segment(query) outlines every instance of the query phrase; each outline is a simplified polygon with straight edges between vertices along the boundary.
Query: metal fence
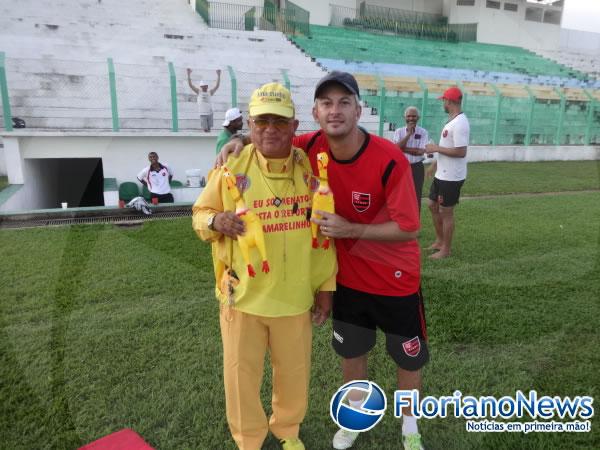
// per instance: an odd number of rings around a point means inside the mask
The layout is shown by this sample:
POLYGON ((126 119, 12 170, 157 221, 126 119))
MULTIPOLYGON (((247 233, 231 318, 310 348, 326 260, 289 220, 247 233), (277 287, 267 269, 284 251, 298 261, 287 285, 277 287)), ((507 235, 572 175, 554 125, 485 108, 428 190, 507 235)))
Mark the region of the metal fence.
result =
POLYGON ((336 26, 382 33, 391 33, 406 37, 421 39, 440 40, 454 42, 461 42, 476 41, 477 33, 477 24, 447 24, 446 18, 440 15, 417 12, 371 5, 362 4, 358 9, 337 5, 331 5, 331 13, 330 26, 336 26))
POLYGON ((196 10, 209 26, 215 28, 251 31, 257 29, 282 32, 286 34, 299 34, 309 35, 310 31, 309 25, 310 13, 292 2, 286 2, 286 8, 279 8, 270 1, 266 0, 263 6, 253 6, 230 3, 210 2, 203 0, 196 0, 196 10))
MULTIPOLYGON (((42 58, 44 59, 7 58, 4 65, 0 67, 0 88, 8 93, 3 101, 3 118, 19 117, 24 120, 27 128, 69 130, 99 130, 116 131, 129 129, 136 130, 150 129, 178 131, 181 125, 190 130, 199 128, 194 96, 187 86, 184 67, 175 68, 171 63, 152 65, 130 64, 115 62, 111 59, 91 61, 76 61, 42 58)), ((4 120, 4 129, 10 130, 10 120, 4 120)))
POLYGON ((4 129, 10 130, 11 118, 19 118, 24 120, 28 128, 47 129, 86 129, 95 128, 112 129, 109 65, 108 61, 87 61, 84 65, 81 61, 67 60, 16 58, 6 58, 4 66, 0 70, 3 74, 0 78, 1 90, 7 92, 3 102, 4 129))
MULTIPOLYGON (((48 59, 4 58, 0 52, 0 90, 2 105, 0 127, 12 132, 12 117, 23 118, 28 129, 57 130, 97 130, 110 131, 133 130, 198 131, 200 127, 195 94, 188 86, 186 68, 168 62, 154 65, 129 64, 111 60, 79 61, 48 59)), ((234 65, 222 69, 221 84, 212 101, 214 113, 214 129, 218 130, 225 111, 232 106, 238 106, 245 112, 252 91, 264 83, 276 81, 290 88, 296 103, 302 131, 313 130, 315 126, 311 117, 311 101, 316 78, 303 78, 302 74, 291 74, 286 70, 274 69, 270 72, 259 69, 253 72, 237 70, 234 65)), ((217 74, 199 68, 193 68, 192 83, 203 77, 213 87, 217 74)))
MULTIPOLYGON (((577 99, 567 99, 561 91, 557 90, 563 98, 561 100, 537 98, 533 96, 518 97, 504 96, 499 92, 497 96, 467 94, 463 102, 463 109, 471 122, 471 145, 581 145, 600 144, 600 103, 589 91, 587 100, 577 99)), ((409 106, 417 106, 421 112, 421 125, 429 131, 431 137, 436 140, 448 118, 439 99, 425 89, 420 92, 400 92, 384 88, 364 90, 363 99, 368 106, 376 108, 380 118, 380 129, 387 125, 387 132, 404 125, 404 109, 409 106)))
MULTIPOLYGON (((83 61, 3 58, 0 53, 0 86, 3 126, 9 132, 12 128, 11 117, 23 118, 28 128, 70 130, 145 130, 198 131, 200 127, 194 94, 187 85, 186 68, 168 63, 153 65, 124 64, 117 61, 83 61)), ((597 92, 585 91, 585 96, 578 99, 569 96, 561 89, 556 89, 557 96, 553 99, 537 98, 533 95, 520 97, 497 95, 466 95, 464 109, 471 122, 471 143, 475 145, 567 145, 600 144, 600 107, 597 92)), ((264 83, 276 81, 290 88, 297 107, 297 117, 300 122, 299 131, 315 130, 317 126, 311 117, 312 99, 316 79, 284 70, 262 71, 241 71, 230 65, 222 71, 221 86, 213 101, 216 128, 226 109, 236 105, 246 112, 251 92, 264 83)), ((403 113, 406 106, 415 105, 421 109, 422 124, 435 137, 441 132, 446 116, 436 95, 429 94, 423 82, 421 92, 406 92, 390 89, 381 81, 380 87, 362 88, 362 97, 368 107, 374 108, 379 115, 379 135, 404 124, 403 113)), ((193 80, 200 75, 201 69, 193 69, 193 80)), ((214 73, 204 77, 213 85, 214 73)))
POLYGON ((413 11, 368 4, 364 1, 359 4, 360 17, 372 17, 387 18, 401 22, 406 22, 424 24, 447 24, 447 18, 442 15, 437 14, 413 11))

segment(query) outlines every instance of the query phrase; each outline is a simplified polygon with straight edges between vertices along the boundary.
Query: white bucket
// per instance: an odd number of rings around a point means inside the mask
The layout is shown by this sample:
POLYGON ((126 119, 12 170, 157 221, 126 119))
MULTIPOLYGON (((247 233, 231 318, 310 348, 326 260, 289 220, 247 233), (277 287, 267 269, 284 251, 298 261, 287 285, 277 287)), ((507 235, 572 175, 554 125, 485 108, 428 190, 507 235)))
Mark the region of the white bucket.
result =
POLYGON ((190 187, 200 187, 201 183, 202 173, 200 169, 190 169, 185 171, 186 177, 187 178, 186 185, 190 187))

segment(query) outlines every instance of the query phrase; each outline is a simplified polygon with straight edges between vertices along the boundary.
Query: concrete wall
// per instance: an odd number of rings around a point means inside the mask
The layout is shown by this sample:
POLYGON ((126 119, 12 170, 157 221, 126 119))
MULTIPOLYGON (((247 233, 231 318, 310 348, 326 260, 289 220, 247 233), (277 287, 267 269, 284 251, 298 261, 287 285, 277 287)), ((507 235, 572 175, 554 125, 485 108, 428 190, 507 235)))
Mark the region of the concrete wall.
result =
POLYGON ((518 3, 518 12, 504 11, 505 0, 501 0, 501 10, 486 8, 486 0, 475 0, 475 6, 456 6, 456 0, 445 0, 444 9, 448 16, 450 23, 478 23, 478 29, 477 36, 478 42, 518 46, 533 49, 543 48, 548 49, 555 49, 559 47, 561 31, 560 25, 525 21, 525 15, 526 7, 538 5, 528 4, 523 0, 511 0, 507 3, 518 3))
MULTIPOLYGON (((20 152, 25 161, 29 159, 54 158, 90 158, 97 157, 102 159, 104 178, 116 178, 118 183, 126 181, 135 181, 138 172, 149 164, 147 158, 148 151, 157 151, 160 161, 171 166, 174 171, 174 179, 186 182, 185 169, 201 169, 205 175, 212 168, 215 157, 215 138, 199 136, 138 136, 125 134, 121 136, 77 135, 67 135, 63 133, 39 133, 33 136, 24 136, 19 138, 20 152)), ((30 181, 24 173, 25 185, 30 181)))
MULTIPOLYGON (((147 153, 152 150, 158 152, 161 161, 172 166, 175 173, 174 179, 186 182, 185 169, 198 168, 205 174, 212 168, 215 156, 214 147, 214 138, 199 136, 105 136, 91 135, 87 136, 67 135, 63 133, 38 133, 31 135, 8 139, 15 140, 23 159, 21 167, 24 185, 0 206, 0 212, 60 207, 60 202, 70 200, 59 189, 60 158, 102 158, 104 178, 116 178, 118 183, 125 181, 135 181, 137 172, 147 164, 147 153)), ((470 146, 468 152, 468 159, 473 162, 500 161, 600 160, 600 146, 470 146)), ((173 190, 175 201, 192 203, 200 193, 201 188, 182 188, 173 190)), ((106 206, 117 204, 113 194, 106 206)), ((85 185, 85 176, 82 175, 80 185, 85 185)))
MULTIPOLYGON (((330 0, 329 2, 317 0, 294 0, 294 3, 310 12, 310 23, 317 25, 329 25, 331 12, 331 5, 357 9, 362 0, 330 0)), ((367 4, 391 8, 402 9, 410 11, 422 12, 434 14, 443 14, 443 4, 442 0, 367 0, 367 4)), ((244 0, 245 3, 252 0, 244 0)))
POLYGON ((443 2, 440 0, 367 0, 368 4, 411 11, 435 14, 443 14, 443 2))
POLYGON ((50 204, 60 208, 60 202, 56 200, 58 187, 58 179, 51 176, 51 171, 44 170, 44 166, 38 161, 24 161, 23 168, 23 175, 27 181, 19 192, 20 202, 16 206, 20 209, 39 209, 48 208, 50 204))
POLYGON ((294 3, 310 12, 310 23, 316 25, 321 25, 325 26, 329 25, 331 13, 331 4, 354 9, 357 8, 357 0, 332 0, 332 2, 315 0, 294 0, 294 3))
MULTIPOLYGON (((156 133, 152 135, 121 132, 107 135, 55 132, 19 132, 3 138, 4 143, 13 149, 13 163, 7 166, 9 180, 22 180, 23 187, 8 201, 0 206, 0 211, 7 211, 59 207, 62 201, 75 202, 69 200, 68 194, 59 192, 59 186, 56 180, 62 176, 77 176, 77 174, 61 174, 60 158, 102 158, 104 178, 116 178, 118 184, 127 181, 137 182, 136 177, 138 172, 149 164, 147 157, 148 152, 155 151, 159 154, 160 161, 170 166, 174 172, 174 179, 186 183, 185 171, 189 169, 200 169, 205 177, 213 166, 215 158, 215 137, 194 134, 175 136, 169 133, 156 133)), ((193 202, 200 192, 200 188, 182 188, 173 193, 176 201, 193 202)), ((80 174, 82 190, 90 174, 80 174)), ((115 205, 116 201, 111 198, 110 204, 115 205)))
POLYGON ((572 52, 592 54, 598 58, 600 54, 600 33, 593 33, 585 31, 566 29, 562 28, 560 35, 560 50, 572 52))
POLYGON ((470 162, 484 162, 499 161, 520 162, 543 161, 564 161, 587 160, 600 160, 600 146, 495 146, 469 146, 467 154, 467 157, 470 162))

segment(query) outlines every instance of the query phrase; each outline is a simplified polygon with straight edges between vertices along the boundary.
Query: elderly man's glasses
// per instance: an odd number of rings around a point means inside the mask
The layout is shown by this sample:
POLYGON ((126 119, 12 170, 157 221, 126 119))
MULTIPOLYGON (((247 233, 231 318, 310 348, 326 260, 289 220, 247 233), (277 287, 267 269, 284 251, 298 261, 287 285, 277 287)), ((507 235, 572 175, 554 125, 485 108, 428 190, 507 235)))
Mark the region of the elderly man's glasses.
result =
POLYGON ((291 119, 281 118, 274 119, 260 118, 251 118, 254 125, 260 130, 265 130, 269 125, 273 125, 277 130, 283 131, 287 130, 290 123, 291 119))

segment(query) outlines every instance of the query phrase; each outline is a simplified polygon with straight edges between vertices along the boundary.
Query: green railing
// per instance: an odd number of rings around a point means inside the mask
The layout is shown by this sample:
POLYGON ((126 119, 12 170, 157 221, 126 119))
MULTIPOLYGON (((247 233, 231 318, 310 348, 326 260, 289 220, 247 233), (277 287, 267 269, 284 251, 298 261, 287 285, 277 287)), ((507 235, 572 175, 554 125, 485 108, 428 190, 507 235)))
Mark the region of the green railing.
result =
POLYGON ((231 92, 231 105, 232 107, 236 107, 238 106, 238 102, 237 97, 238 97, 237 90, 237 78, 235 74, 235 72, 232 66, 228 65, 227 67, 230 78, 231 92))
POLYGON ((116 78, 114 64, 112 58, 107 59, 108 66, 108 70, 110 91, 111 109, 112 117, 112 127, 113 131, 119 131, 120 127, 118 111, 117 93, 116 84, 116 78))
MULTIPOLYGON (((13 115, 23 118, 30 129, 92 130, 114 131, 141 130, 160 130, 176 132, 184 130, 198 130, 200 125, 196 110, 196 97, 187 84, 186 67, 178 67, 171 62, 149 65, 121 63, 110 58, 105 60, 84 62, 89 75, 74 74, 72 61, 56 59, 48 61, 46 70, 42 67, 33 72, 18 72, 19 89, 32 93, 24 102, 18 89, 10 90, 6 79, 16 78, 16 73, 10 70, 15 67, 39 67, 40 59, 8 58, 0 51, 0 129, 13 131, 13 115), (45 83, 43 99, 37 91, 41 80, 45 83), (50 81, 45 73, 58 73, 50 81)), ((294 81, 296 75, 283 69, 266 72, 262 69, 236 71, 234 67, 228 65, 221 75, 230 79, 222 79, 221 93, 227 104, 215 110, 215 131, 219 130, 224 111, 230 107, 239 107, 245 111, 252 91, 262 84, 276 80, 292 89, 295 98, 304 99, 312 97, 313 86, 306 84, 302 74, 294 81)), ((204 78, 212 85, 210 75, 205 70, 193 68, 193 80, 204 78)), ((310 117, 311 104, 305 105, 300 102, 298 109, 303 117, 310 117)), ((306 122, 306 126, 315 126, 311 120, 306 122)))
POLYGON ((0 90, 2 101, 2 108, 3 113, 4 127, 6 131, 13 131, 12 116, 9 97, 8 86, 6 74, 6 70, 5 63, 6 61, 4 52, 0 52, 0 90))
POLYGON ((309 35, 309 29, 310 13, 292 2, 286 2, 286 8, 279 8, 269 0, 265 0, 264 6, 253 6, 230 3, 213 2, 206 3, 207 7, 202 6, 201 11, 196 8, 207 24, 213 28, 242 30, 249 31, 255 29, 278 31, 288 34, 299 34, 309 35))
POLYGON ((440 15, 417 12, 371 5, 366 5, 363 1, 359 9, 355 9, 337 5, 331 5, 331 26, 343 26, 348 28, 365 30, 384 33, 392 33, 406 37, 419 39, 440 40, 454 42, 476 41, 477 31, 477 24, 448 24, 446 18, 440 15))
MULTIPOLYGON (((588 91, 586 101, 566 98, 564 92, 560 88, 555 89, 558 99, 539 98, 525 85, 525 90, 531 91, 524 97, 505 97, 495 85, 490 84, 496 95, 480 95, 470 94, 468 103, 463 108, 471 123, 471 145, 600 145, 600 113, 595 97, 588 91)), ((404 124, 404 110, 409 106, 417 106, 421 113, 420 125, 427 129, 433 140, 437 139, 447 119, 440 100, 430 94, 426 84, 421 79, 416 80, 420 87, 420 92, 400 92, 388 89, 375 77, 375 85, 368 89, 363 89, 363 100, 367 106, 375 108, 379 116, 379 131, 386 126, 389 132, 404 124)))
POLYGON ((176 132, 179 131, 178 109, 177 100, 177 87, 176 76, 174 66, 172 62, 169 62, 168 65, 169 70, 170 86, 171 100, 172 122, 172 131, 176 132))
POLYGON ((286 1, 286 6, 284 14, 289 27, 291 27, 294 31, 294 33, 300 33, 306 35, 310 35, 310 30, 309 26, 310 20, 310 13, 306 10, 295 4, 290 1, 286 1))
POLYGON ((244 14, 244 30, 247 31, 253 31, 256 26, 256 18, 255 20, 256 9, 257 8, 253 7, 245 13, 244 14))
POLYGON ((447 20, 443 15, 406 10, 369 4, 363 1, 359 5, 360 17, 376 17, 389 18, 396 21, 429 24, 446 24, 447 20))
MULTIPOLYGON (((19 72, 19 91, 8 89, 7 76, 11 81, 17 76, 10 68, 39 64, 39 60, 3 58, 0 52, 0 87, 2 102, 3 128, 10 132, 13 127, 11 117, 15 115, 25 119, 29 128, 77 130, 85 129, 122 130, 160 129, 165 131, 198 130, 199 124, 195 107, 195 96, 186 83, 185 68, 163 63, 158 65, 131 65, 109 60, 86 63, 90 76, 71 74, 73 62, 53 59, 49 64, 47 71, 33 73, 19 72), (21 91, 35 92, 41 79, 48 83, 43 102, 44 108, 37 107, 35 94, 25 102, 18 101, 21 91), (58 75, 49 82, 43 74, 52 70, 58 75)), ((503 96, 499 88, 489 84, 495 90, 488 95, 469 94, 464 109, 471 123, 471 145, 573 145, 600 144, 600 111, 598 91, 589 91, 579 99, 571 91, 555 88, 551 98, 542 98, 532 86, 532 96, 513 97, 509 95, 503 96)), ((430 92, 426 83, 418 78, 415 92, 398 91, 398 84, 382 83, 376 80, 360 90, 367 105, 376 109, 380 117, 377 132, 382 134, 404 124, 403 114, 406 106, 418 106, 421 111, 421 125, 429 131, 433 139, 437 139, 447 117, 437 93, 430 92)), ((274 81, 290 86, 294 100, 298 99, 297 110, 304 132, 314 129, 311 113, 312 103, 305 100, 312 98, 314 86, 307 82, 304 74, 282 69, 267 73, 261 70, 241 70, 229 65, 228 69, 231 92, 220 92, 222 98, 246 112, 252 90, 264 83, 274 81)), ((215 112, 215 125, 221 120, 226 105, 215 112)), ((194 77, 202 77, 201 70, 194 68, 194 77)), ((226 79, 220 89, 227 89, 226 79)))
POLYGON ((208 1, 206 0, 196 0, 195 7, 196 11, 203 19, 209 26, 211 25, 209 9, 210 5, 208 1))

